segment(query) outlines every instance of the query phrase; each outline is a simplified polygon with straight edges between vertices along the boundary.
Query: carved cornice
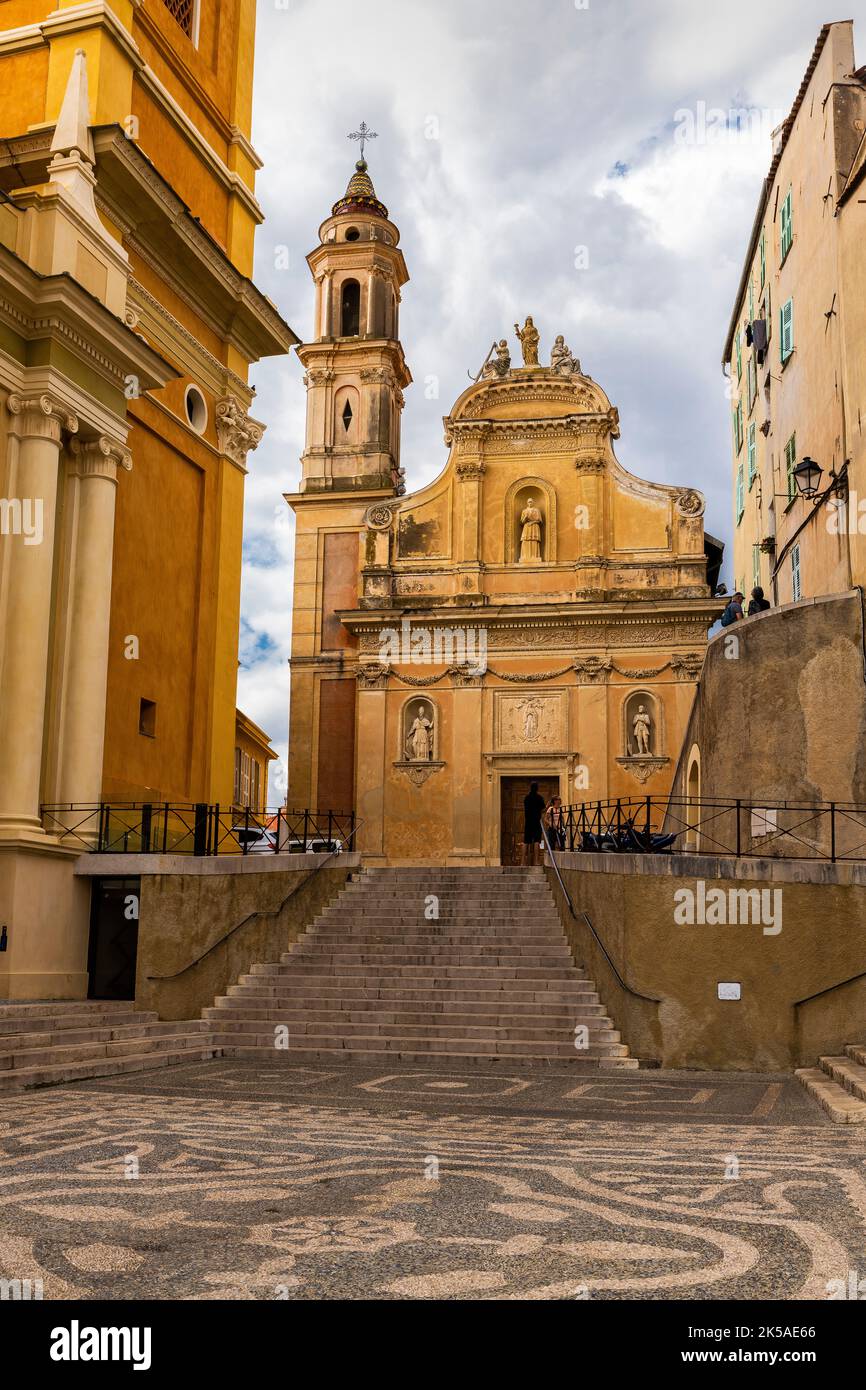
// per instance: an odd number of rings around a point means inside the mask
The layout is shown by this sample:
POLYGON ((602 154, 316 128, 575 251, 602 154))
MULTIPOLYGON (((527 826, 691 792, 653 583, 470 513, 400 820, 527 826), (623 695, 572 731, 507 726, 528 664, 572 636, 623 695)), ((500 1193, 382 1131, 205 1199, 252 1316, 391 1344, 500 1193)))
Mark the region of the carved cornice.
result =
POLYGON ((14 418, 15 432, 20 439, 33 438, 48 439, 55 443, 60 444, 63 431, 74 435, 78 428, 78 419, 63 403, 46 393, 27 397, 12 392, 7 398, 6 405, 9 412, 14 418))
MULTIPOLYGON (((228 368, 213 354, 144 286, 132 276, 129 281, 129 291, 134 299, 148 308, 165 323, 173 337, 182 341, 198 359, 207 365, 216 380, 221 384, 232 387, 244 399, 251 399, 252 393, 246 381, 228 368)), ((126 325, 136 332, 141 318, 134 307, 128 305, 125 316, 126 325)))
POLYGON ((257 448, 265 431, 265 426, 248 415, 243 406, 234 396, 228 396, 216 402, 215 415, 219 449, 221 453, 240 466, 245 468, 247 453, 257 448))
POLYGON ((472 460, 467 459, 456 463, 456 473, 459 481, 463 482, 476 481, 481 479, 484 475, 486 470, 484 462, 480 459, 472 460))

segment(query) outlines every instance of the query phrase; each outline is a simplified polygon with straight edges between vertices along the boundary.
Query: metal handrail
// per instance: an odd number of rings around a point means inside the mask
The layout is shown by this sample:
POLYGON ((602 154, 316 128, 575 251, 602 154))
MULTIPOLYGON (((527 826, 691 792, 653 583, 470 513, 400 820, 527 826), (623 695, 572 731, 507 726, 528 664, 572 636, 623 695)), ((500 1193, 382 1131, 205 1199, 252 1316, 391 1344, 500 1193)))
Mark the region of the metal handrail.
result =
POLYGON ((291 810, 285 806, 259 809, 201 802, 102 802, 92 803, 68 803, 40 806, 40 814, 46 829, 88 853, 182 854, 208 858, 225 854, 292 853, 305 852, 310 842, 318 840, 329 846, 337 838, 349 843, 351 836, 343 827, 355 825, 355 811, 313 810, 291 810))
MULTIPOLYGON (((276 917, 281 913, 289 901, 303 888, 313 880, 332 858, 347 851, 334 849, 304 877, 300 883, 295 884, 277 908, 270 910, 255 910, 228 930, 224 935, 211 945, 194 960, 180 970, 170 975, 147 975, 148 980, 163 982, 177 979, 203 961, 215 950, 249 922, 256 918, 276 917)), ((357 821, 349 836, 350 841, 363 825, 365 821, 357 821)))
POLYGON ((857 974, 842 981, 838 982, 802 999, 793 1002, 792 1007, 797 1008, 856 981, 866 978, 866 971, 862 971, 857 974))
MULTIPOLYGON (((661 1003, 661 999, 656 997, 643 994, 632 987, 625 981, 594 927, 591 920, 586 912, 582 910, 581 914, 593 937, 601 950, 621 987, 629 994, 638 999, 646 1002, 661 1003)), ((573 919, 578 920, 569 892, 562 878, 546 828, 542 818, 542 832, 551 862, 573 919)))

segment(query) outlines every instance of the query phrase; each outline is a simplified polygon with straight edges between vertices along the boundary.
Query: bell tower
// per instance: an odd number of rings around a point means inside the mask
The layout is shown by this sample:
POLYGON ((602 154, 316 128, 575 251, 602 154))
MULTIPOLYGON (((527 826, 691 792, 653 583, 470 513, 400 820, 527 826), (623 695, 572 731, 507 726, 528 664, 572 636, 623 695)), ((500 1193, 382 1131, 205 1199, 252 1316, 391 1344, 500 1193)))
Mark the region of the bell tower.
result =
POLYGON ((319 245, 306 257, 316 285, 314 340, 296 349, 306 370, 307 402, 306 442, 302 461, 301 493, 403 493, 404 487, 400 459, 400 426, 404 388, 412 381, 399 339, 400 291, 409 278, 402 252, 398 249, 399 231, 377 197, 365 159, 358 160, 345 192, 319 230, 319 245))

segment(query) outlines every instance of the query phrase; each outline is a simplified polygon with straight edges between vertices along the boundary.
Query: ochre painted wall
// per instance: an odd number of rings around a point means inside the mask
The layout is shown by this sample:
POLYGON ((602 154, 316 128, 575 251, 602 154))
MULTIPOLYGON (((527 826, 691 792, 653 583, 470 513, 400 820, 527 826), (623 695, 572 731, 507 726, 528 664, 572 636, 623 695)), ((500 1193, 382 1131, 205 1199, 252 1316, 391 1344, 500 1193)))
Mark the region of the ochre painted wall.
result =
POLYGON ((572 919, 552 870, 547 871, 575 957, 593 977, 608 1011, 634 1056, 665 1067, 706 1070, 783 1071, 799 1065, 814 1065, 820 1054, 841 1054, 846 1044, 866 1038, 866 980, 854 978, 866 974, 866 874, 862 866, 790 865, 762 859, 722 860, 708 857, 563 854, 558 863, 578 917, 572 919), (707 889, 768 890, 781 893, 781 932, 766 936, 761 924, 678 926, 674 893, 685 888, 696 894, 700 880, 707 889), (718 999, 719 983, 740 983, 740 1001, 718 999), (623 988, 581 914, 586 913, 627 988, 623 988), (800 1003, 825 990, 820 1000, 800 1003))

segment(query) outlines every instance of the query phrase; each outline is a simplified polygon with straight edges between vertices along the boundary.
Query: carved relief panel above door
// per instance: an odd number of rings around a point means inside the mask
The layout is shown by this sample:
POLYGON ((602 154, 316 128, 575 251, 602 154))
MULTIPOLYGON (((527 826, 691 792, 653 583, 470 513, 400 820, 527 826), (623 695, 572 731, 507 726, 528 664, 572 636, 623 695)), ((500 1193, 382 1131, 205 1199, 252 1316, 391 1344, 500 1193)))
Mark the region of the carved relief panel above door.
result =
POLYGON ((567 745, 567 692, 563 690, 539 692, 530 688, 525 690, 511 691, 496 690, 494 694, 494 743, 496 752, 511 753, 556 752, 563 751, 567 745))

